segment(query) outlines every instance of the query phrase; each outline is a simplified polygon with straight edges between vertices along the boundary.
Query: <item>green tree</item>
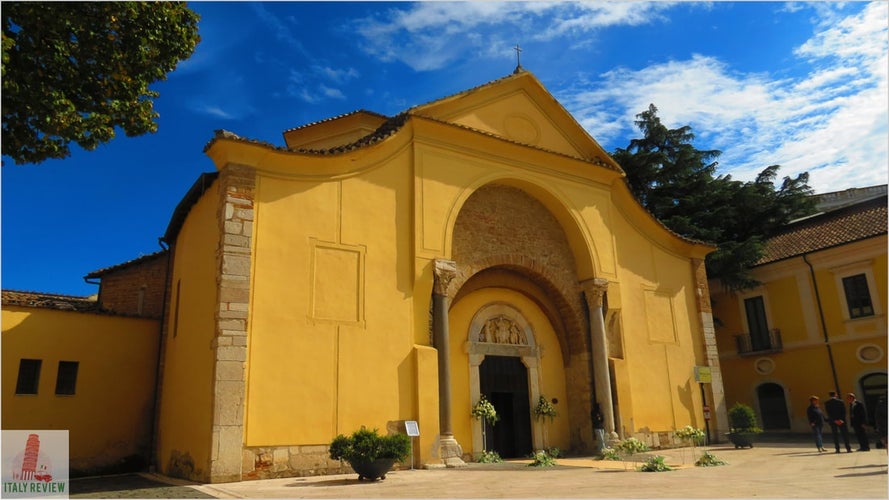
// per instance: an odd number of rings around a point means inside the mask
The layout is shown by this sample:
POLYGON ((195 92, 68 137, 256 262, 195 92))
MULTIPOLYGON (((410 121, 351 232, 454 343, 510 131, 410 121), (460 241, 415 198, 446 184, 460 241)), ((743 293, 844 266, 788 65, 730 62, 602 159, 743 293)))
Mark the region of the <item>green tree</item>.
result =
POLYGON ((751 278, 749 270, 762 256, 764 241, 791 220, 814 212, 813 190, 808 186, 808 173, 803 173, 794 178, 785 177, 780 187, 774 185, 780 166, 772 165, 761 171, 753 182, 735 181, 730 175, 716 176, 718 150, 698 150, 692 144, 694 136, 689 125, 672 130, 663 125, 657 115, 657 109, 652 103, 647 110, 637 115, 636 125, 643 134, 642 138, 632 140, 626 149, 617 149, 612 155, 626 172, 626 182, 641 204, 670 229, 680 235, 718 245, 718 249, 707 257, 708 276, 719 280, 727 289, 734 290, 748 288, 758 283, 751 278))
POLYGON ((153 101, 159 94, 148 86, 164 78, 179 62, 191 56, 199 40, 197 24, 199 17, 182 2, 2 2, 2 154, 11 157, 17 164, 37 163, 50 158, 64 158, 70 154, 69 145, 72 141, 89 151, 114 137, 116 128, 122 129, 128 137, 156 131, 158 114, 153 108, 153 101))

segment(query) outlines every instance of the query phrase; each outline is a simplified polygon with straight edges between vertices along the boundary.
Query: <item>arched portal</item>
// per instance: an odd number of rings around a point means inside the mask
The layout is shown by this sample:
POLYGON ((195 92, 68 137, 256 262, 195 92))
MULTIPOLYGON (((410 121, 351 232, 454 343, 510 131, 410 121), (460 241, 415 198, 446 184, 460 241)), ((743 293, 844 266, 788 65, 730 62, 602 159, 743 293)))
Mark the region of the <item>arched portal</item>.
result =
MULTIPOLYGON (((451 317, 452 325, 461 321, 460 315, 474 324, 468 330, 469 360, 471 381, 468 385, 470 405, 475 403, 480 395, 479 370, 485 356, 504 356, 503 349, 511 351, 505 356, 520 358, 528 373, 528 398, 532 409, 540 396, 540 348, 536 331, 528 330, 528 344, 505 347, 505 343, 472 340, 484 326, 484 321, 500 314, 520 325, 529 322, 527 312, 506 297, 521 297, 539 314, 538 323, 546 325, 552 336, 546 345, 549 363, 558 358, 559 364, 545 378, 549 384, 559 379, 562 414, 553 425, 531 422, 532 445, 537 449, 553 445, 556 434, 564 433, 564 445, 575 451, 592 450, 593 436, 590 418, 592 396, 590 342, 586 306, 572 245, 560 219, 551 212, 548 206, 524 189, 514 185, 490 184, 478 188, 463 204, 453 226, 452 254, 457 270, 452 289, 454 308, 468 297, 488 293, 486 301, 451 317)), ((482 451, 481 424, 472 422, 473 452, 482 451)), ((542 391, 546 399, 554 398, 553 388, 542 391)))
POLYGON ((500 428, 482 428, 482 422, 476 420, 472 427, 473 450, 478 453, 484 449, 483 432, 488 436, 488 448, 514 457, 518 453, 526 455, 532 446, 537 449, 543 446, 541 436, 532 436, 530 415, 531 403, 539 398, 539 364, 540 354, 531 325, 520 311, 508 303, 491 303, 479 309, 470 323, 466 347, 469 358, 469 383, 470 401, 475 402, 484 394, 505 418, 500 428), (501 444, 510 439, 514 441, 513 445, 505 447, 501 444), (501 449, 490 448, 499 444, 501 449))
POLYGON ((757 393, 762 421, 763 428, 766 430, 785 430, 790 429, 790 422, 784 388, 780 385, 775 383, 765 383, 758 386, 757 393))

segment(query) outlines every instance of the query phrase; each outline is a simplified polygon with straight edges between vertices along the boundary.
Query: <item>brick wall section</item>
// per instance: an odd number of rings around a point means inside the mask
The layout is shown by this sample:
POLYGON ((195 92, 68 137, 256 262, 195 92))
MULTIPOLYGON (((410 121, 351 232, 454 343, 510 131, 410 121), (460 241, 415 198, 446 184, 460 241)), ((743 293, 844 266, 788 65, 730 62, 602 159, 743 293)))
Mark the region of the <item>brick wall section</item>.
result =
POLYGON ((582 352, 588 349, 582 292, 576 273, 576 265, 566 236, 559 223, 543 204, 520 189, 492 183, 479 189, 465 203, 456 220, 453 237, 452 257, 458 266, 458 274, 449 290, 457 290, 478 272, 494 267, 504 267, 520 273, 547 291, 565 322, 568 338, 564 339, 570 352, 582 352))
POLYGON ((255 172, 250 166, 228 165, 219 172, 220 197, 217 213, 221 237, 217 253, 217 301, 216 334, 213 346, 215 350, 214 397, 210 483, 237 481, 242 479, 242 465, 248 452, 243 445, 243 424, 245 411, 247 342, 253 224, 254 219, 255 172))
POLYGON ((99 304, 102 309, 120 314, 133 315, 160 319, 163 309, 164 291, 167 268, 167 253, 159 253, 156 257, 109 271, 101 276, 99 299, 99 304))

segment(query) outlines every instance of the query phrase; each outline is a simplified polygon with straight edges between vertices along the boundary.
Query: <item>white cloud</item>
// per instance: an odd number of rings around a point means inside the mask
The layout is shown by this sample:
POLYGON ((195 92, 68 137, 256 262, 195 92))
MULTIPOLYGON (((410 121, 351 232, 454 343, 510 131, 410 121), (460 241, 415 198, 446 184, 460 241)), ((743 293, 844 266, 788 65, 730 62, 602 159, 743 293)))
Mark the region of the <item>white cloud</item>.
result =
POLYGON ((505 47, 513 45, 502 39, 504 32, 523 39, 549 40, 554 38, 587 33, 606 26, 646 24, 656 19, 663 19, 659 13, 674 6, 667 2, 497 2, 422 2, 411 4, 407 7, 391 9, 383 16, 365 18, 355 22, 354 31, 364 38, 363 50, 385 62, 399 61, 417 71, 428 71, 442 68, 466 53, 503 54, 505 47))
MULTIPOLYGON (((628 131, 614 123, 633 123, 635 115, 654 103, 664 124, 672 128, 691 125, 699 140, 699 147, 720 149, 724 153, 720 160, 720 173, 730 173, 737 179, 750 180, 767 165, 782 164, 781 176, 793 176, 805 171, 810 172, 810 185, 819 192, 886 183, 889 166, 889 62, 887 36, 889 5, 875 1, 857 14, 818 25, 821 29, 794 52, 814 67, 809 74, 797 79, 777 79, 770 75, 737 73, 717 58, 697 55, 688 60, 659 63, 637 70, 617 68, 601 75, 593 85, 583 84, 557 92, 561 101, 596 138, 606 143, 624 136, 628 131)), ((821 9, 822 13, 833 17, 836 13, 821 9)))
POLYGON ((192 103, 191 109, 197 112, 219 118, 229 120, 237 119, 237 117, 231 113, 227 112, 217 105, 202 103, 192 103))

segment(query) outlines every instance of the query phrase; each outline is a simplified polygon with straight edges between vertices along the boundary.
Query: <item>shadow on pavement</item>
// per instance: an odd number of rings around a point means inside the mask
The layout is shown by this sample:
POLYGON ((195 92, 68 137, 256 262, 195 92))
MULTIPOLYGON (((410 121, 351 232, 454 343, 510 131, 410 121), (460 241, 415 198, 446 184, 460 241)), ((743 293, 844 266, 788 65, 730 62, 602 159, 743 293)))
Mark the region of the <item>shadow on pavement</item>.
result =
POLYGON ((174 485, 151 479, 139 474, 125 474, 121 475, 79 478, 71 479, 69 498, 141 498, 145 499, 154 498, 216 498, 189 487, 174 485))

